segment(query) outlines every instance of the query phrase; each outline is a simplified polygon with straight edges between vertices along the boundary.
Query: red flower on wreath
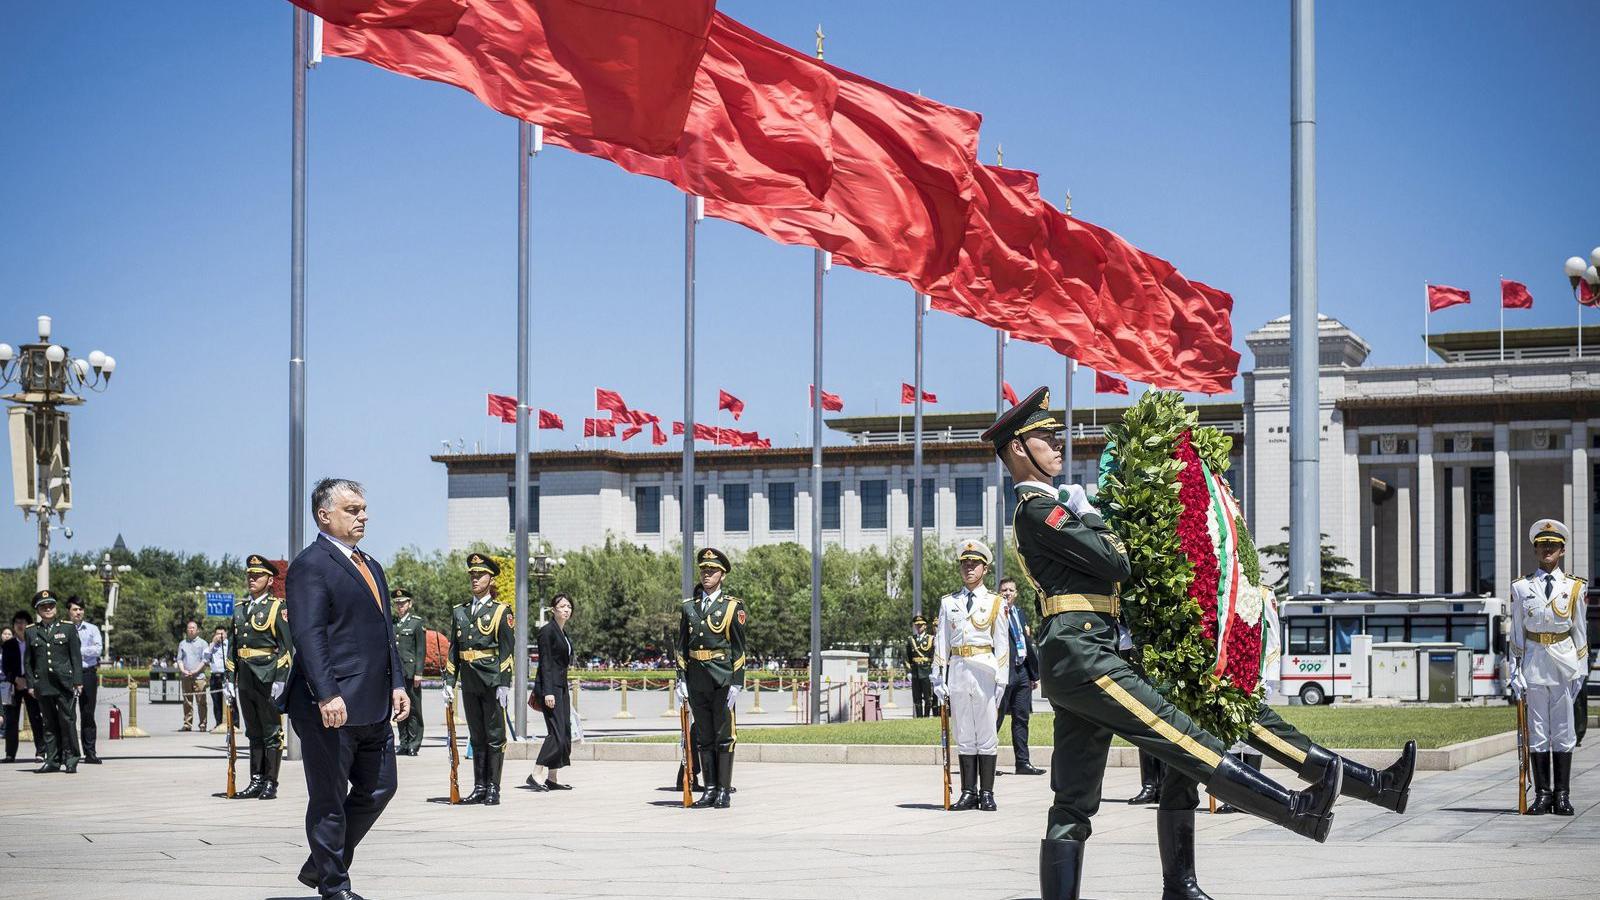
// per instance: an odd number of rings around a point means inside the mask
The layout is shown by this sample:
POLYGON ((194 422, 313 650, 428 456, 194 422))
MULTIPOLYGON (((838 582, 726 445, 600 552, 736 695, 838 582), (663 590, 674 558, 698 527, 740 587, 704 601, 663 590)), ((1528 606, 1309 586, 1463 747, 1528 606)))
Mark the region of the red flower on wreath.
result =
POLYGON ((1217 635, 1217 598, 1219 568, 1207 523, 1207 509, 1211 503, 1200 460, 1192 444, 1190 431, 1186 429, 1181 435, 1173 455, 1183 466, 1179 472, 1181 512, 1177 527, 1180 546, 1193 568, 1193 577, 1187 593, 1202 609, 1201 624, 1204 638, 1214 648, 1217 635))
POLYGON ((1236 614, 1231 614, 1229 625, 1226 633, 1223 675, 1234 685, 1248 692, 1254 692, 1260 678, 1261 654, 1261 627, 1251 628, 1236 614))

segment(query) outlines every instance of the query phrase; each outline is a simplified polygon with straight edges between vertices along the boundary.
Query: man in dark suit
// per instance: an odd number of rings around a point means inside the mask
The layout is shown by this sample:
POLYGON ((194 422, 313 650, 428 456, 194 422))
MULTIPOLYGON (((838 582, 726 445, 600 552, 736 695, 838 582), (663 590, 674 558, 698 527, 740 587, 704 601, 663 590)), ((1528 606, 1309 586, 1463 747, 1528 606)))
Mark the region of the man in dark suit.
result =
POLYGON ((4 715, 6 730, 4 763, 14 763, 19 742, 22 714, 26 714, 33 736, 36 756, 42 758, 42 743, 44 734, 38 701, 30 692, 24 664, 26 632, 33 623, 33 615, 26 610, 17 610, 12 623, 13 637, 5 642, 0 651, 0 671, 6 683, 12 686, 10 703, 5 706, 4 715))
POLYGON ((318 890, 323 898, 360 900, 351 890, 349 871, 356 848, 394 794, 397 786, 391 720, 404 720, 409 713, 382 568, 375 559, 356 548, 368 520, 363 486, 350 480, 325 478, 316 484, 311 499, 320 534, 290 565, 286 585, 288 617, 295 653, 282 702, 301 741, 308 796, 306 827, 311 854, 298 875, 300 882, 318 890))
POLYGON ((1004 601, 1004 614, 1008 624, 1007 634, 1011 645, 1008 653, 1010 669, 1007 685, 998 708, 997 731, 1008 712, 1012 718, 1011 734, 1015 758, 1015 772, 1020 775, 1040 775, 1045 771, 1031 765, 1028 741, 1033 692, 1038 683, 1039 673, 1036 648, 1032 637, 1015 602, 1018 592, 1017 584, 1013 578, 1003 578, 999 585, 999 593, 1004 601))

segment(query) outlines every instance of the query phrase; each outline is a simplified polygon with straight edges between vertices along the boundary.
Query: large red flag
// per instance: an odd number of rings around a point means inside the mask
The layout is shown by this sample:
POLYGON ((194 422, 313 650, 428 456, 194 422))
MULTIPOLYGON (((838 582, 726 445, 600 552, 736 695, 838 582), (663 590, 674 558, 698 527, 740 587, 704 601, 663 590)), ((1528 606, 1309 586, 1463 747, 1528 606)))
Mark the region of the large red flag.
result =
POLYGON ((397 28, 438 35, 450 35, 467 8, 465 0, 290 0, 296 5, 322 18, 326 23, 363 28, 397 28))
POLYGON ((538 428, 545 430, 564 430, 564 423, 560 416, 546 410, 540 409, 538 412, 538 428))
POLYGON ((613 418, 620 416, 627 416, 629 411, 627 406, 618 392, 596 387, 595 392, 595 410, 609 410, 613 412, 613 418))
POLYGON ((652 153, 673 153, 682 134, 714 7, 714 0, 678 0, 672 3, 635 0, 464 0, 466 9, 448 37, 399 28, 350 28, 331 23, 324 28, 323 50, 326 55, 358 58, 401 74, 451 84, 470 91, 491 108, 523 121, 552 124, 565 134, 604 141, 652 153))
POLYGON ((1129 395, 1129 386, 1126 381, 1104 373, 1095 371, 1095 393, 1129 395))
POLYGON ((515 423, 517 419, 517 398, 489 393, 487 397, 487 415, 499 417, 503 423, 515 423))
POLYGON ((1009 382, 1002 381, 1002 395, 1004 400, 1012 406, 1016 406, 1019 402, 1018 398, 1009 382))
POLYGON ((1533 299, 1529 290, 1524 283, 1501 278, 1502 307, 1506 309, 1531 309, 1533 305, 1533 299))
POLYGON ((718 409, 730 411, 734 420, 739 420, 745 407, 744 402, 727 391, 719 389, 718 409))
POLYGON ((1470 304, 1470 291, 1447 286, 1428 284, 1427 289, 1427 301, 1429 313, 1458 305, 1470 304))
MULTIPOLYGON (((914 404, 916 401, 916 392, 914 387, 910 384, 902 383, 901 400, 901 404, 906 405, 914 404)), ((937 396, 931 392, 922 391, 922 400, 926 403, 937 403, 937 396)))
POLYGON ((1024 318, 1022 310, 1040 292, 1058 289, 1042 272, 1034 257, 1034 248, 1042 241, 1043 229, 1036 173, 993 166, 975 166, 973 170, 975 191, 956 268, 951 273, 922 287, 933 299, 934 308, 971 318, 993 322, 1024 318))
MULTIPOLYGON (((843 411, 844 404, 841 396, 822 390, 822 408, 827 411, 843 411)), ((815 385, 809 385, 810 391, 808 405, 814 407, 816 402, 816 390, 815 385)))

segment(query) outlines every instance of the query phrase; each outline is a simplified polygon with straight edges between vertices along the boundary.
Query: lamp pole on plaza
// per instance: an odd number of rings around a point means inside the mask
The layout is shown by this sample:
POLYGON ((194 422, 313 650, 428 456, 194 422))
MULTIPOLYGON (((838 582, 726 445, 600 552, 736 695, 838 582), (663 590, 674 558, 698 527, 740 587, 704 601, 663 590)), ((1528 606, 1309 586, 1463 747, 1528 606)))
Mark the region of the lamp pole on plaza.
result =
MULTIPOLYGON (((536 598, 538 606, 537 625, 541 627, 546 622, 545 592, 547 583, 554 578, 557 570, 565 564, 564 557, 551 555, 548 544, 541 544, 540 549, 528 558, 529 574, 536 584, 536 598)), ((518 655, 514 669, 514 696, 525 697, 528 681, 528 653, 524 651, 518 655)), ((526 736, 527 718, 527 705, 519 701, 515 715, 515 724, 518 734, 526 736)), ((522 623, 519 634, 525 635, 530 623, 522 623)))
POLYGON ((112 619, 114 615, 119 588, 119 575, 131 572, 133 567, 125 564, 113 566, 110 555, 107 551, 98 566, 92 563, 85 563, 81 567, 85 573, 97 574, 102 583, 105 606, 102 629, 103 637, 101 654, 103 659, 111 660, 111 633, 113 628, 112 619))
POLYGON ((1585 292, 1581 287, 1582 283, 1588 285, 1587 295, 1590 302, 1600 306, 1600 247, 1596 247, 1590 253, 1589 264, 1586 265, 1582 257, 1574 256, 1567 259, 1564 268, 1578 305, 1577 354, 1580 359, 1583 355, 1582 309, 1586 304, 1585 292))
POLYGON ((52 317, 40 315, 37 319, 38 341, 16 347, 0 342, 0 389, 15 384, 19 391, 0 398, 15 404, 9 409, 13 471, 19 474, 14 485, 15 504, 23 510, 24 517, 35 516, 38 524, 36 591, 49 588, 49 533, 58 527, 69 540, 73 533, 63 522, 72 502, 68 408, 85 403, 84 389, 102 393, 108 386, 116 366, 115 358, 95 349, 85 358, 72 358, 66 347, 52 341, 52 317))

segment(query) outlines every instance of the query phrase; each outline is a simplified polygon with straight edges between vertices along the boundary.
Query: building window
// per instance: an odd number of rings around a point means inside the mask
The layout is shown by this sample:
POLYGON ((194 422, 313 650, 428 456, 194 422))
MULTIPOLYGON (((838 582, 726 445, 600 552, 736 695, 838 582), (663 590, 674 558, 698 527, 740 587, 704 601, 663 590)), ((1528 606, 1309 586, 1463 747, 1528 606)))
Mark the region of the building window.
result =
POLYGON ((659 534, 661 530, 661 488, 657 486, 637 486, 634 493, 636 526, 634 531, 639 534, 659 534))
POLYGON ((795 527, 795 484, 791 482, 773 482, 767 484, 766 490, 769 512, 769 531, 793 531, 795 527))
MULTIPOLYGON (((705 485, 696 485, 694 491, 694 531, 699 532, 705 531, 705 485)), ((682 501, 681 487, 675 489, 675 495, 681 507, 682 501)))
POLYGON ((1495 555, 1494 472, 1492 467, 1473 467, 1470 471, 1468 493, 1470 519, 1469 524, 1473 532, 1469 540, 1470 550, 1468 578, 1471 590, 1480 593, 1492 593, 1495 589, 1495 555))
POLYGON ((979 477, 955 478, 956 522, 957 527, 981 527, 983 523, 984 478, 979 477))
MULTIPOLYGON (((922 494, 922 523, 924 528, 931 528, 936 526, 935 506, 936 490, 934 478, 924 478, 922 494)), ((906 481, 907 527, 914 527, 915 523, 912 511, 913 493, 915 482, 912 478, 906 481)))
POLYGON ((749 532, 749 485, 741 483, 729 483, 722 486, 722 494, 724 506, 724 530, 731 532, 749 532))
POLYGON ((887 529, 887 480, 861 480, 859 487, 859 493, 861 505, 861 527, 867 529, 887 529))
MULTIPOLYGON (((528 489, 529 506, 528 515, 528 527, 530 533, 538 533, 540 529, 539 518, 539 488, 538 484, 531 484, 528 489)), ((515 483, 508 484, 508 508, 509 512, 508 527, 508 533, 515 531, 517 514, 516 501, 515 483)))
POLYGON ((841 483, 837 481, 824 481, 822 487, 821 525, 823 529, 839 530, 841 526, 841 483))

